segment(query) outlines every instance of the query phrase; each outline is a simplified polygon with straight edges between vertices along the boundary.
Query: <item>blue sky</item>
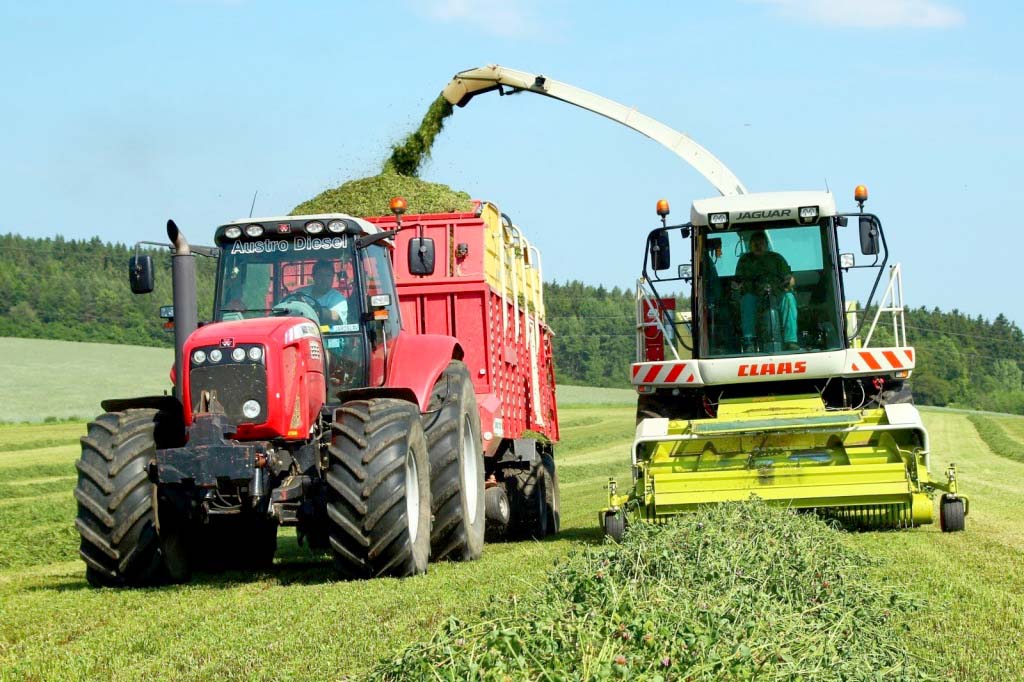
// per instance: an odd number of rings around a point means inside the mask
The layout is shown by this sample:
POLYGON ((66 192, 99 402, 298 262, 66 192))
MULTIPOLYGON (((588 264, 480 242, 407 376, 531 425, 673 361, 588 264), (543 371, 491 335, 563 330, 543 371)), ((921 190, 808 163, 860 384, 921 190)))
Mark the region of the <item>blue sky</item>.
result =
MULTIPOLYGON (((389 146, 417 125, 428 104, 458 70, 495 63, 547 75, 630 105, 688 134, 715 153, 754 191, 831 188, 843 208, 853 210, 852 187, 867 183, 872 195, 867 206, 882 217, 895 258, 903 262, 907 303, 993 316, 1001 312, 1024 326, 1022 223, 1013 207, 1021 192, 1024 134, 1020 128, 1024 61, 1019 30, 1024 12, 1017 3, 946 0, 740 0, 733 2, 544 2, 529 0, 421 0, 387 3, 196 0, 80 3, 0 1, 0 56, 3 102, 0 112, 0 233, 128 241, 162 239, 165 220, 173 216, 193 242, 206 242, 216 224, 246 215, 255 190, 257 215, 280 214, 324 189, 377 172, 389 146)), ((545 277, 631 287, 639 267, 645 233, 657 224, 654 201, 665 196, 682 222, 691 200, 715 194, 709 183, 670 153, 626 128, 558 102, 528 95, 500 98, 492 93, 455 112, 422 175, 499 204, 543 251, 545 277)))

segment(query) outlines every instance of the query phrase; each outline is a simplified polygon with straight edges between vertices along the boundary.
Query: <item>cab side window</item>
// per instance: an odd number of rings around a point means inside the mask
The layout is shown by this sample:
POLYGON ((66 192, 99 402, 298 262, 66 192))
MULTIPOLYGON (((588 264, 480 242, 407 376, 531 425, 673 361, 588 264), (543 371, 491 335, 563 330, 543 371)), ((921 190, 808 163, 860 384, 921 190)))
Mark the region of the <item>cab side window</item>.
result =
MULTIPOLYGON (((389 314, 387 320, 372 323, 371 328, 383 330, 389 340, 395 338, 400 330, 399 307, 387 248, 379 244, 374 244, 362 250, 361 265, 367 300, 364 305, 369 305, 369 297, 377 295, 386 294, 391 296, 391 304, 387 309, 389 314)), ((380 337, 374 339, 374 345, 380 343, 380 337)))

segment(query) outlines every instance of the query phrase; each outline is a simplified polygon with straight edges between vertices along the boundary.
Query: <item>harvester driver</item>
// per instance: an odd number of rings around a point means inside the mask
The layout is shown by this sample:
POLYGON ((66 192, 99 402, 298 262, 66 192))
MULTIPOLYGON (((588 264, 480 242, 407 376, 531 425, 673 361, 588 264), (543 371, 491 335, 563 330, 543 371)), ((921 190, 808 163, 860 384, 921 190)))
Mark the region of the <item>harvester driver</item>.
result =
POLYGON ((328 260, 315 261, 313 268, 313 284, 300 289, 299 293, 307 295, 315 299, 321 309, 321 316, 332 321, 347 322, 348 314, 347 298, 333 287, 335 278, 334 263, 328 260))
MULTIPOLYGON (((797 304, 793 290, 795 279, 787 262, 781 254, 769 250, 765 231, 760 230, 753 233, 749 240, 750 250, 740 256, 737 266, 734 287, 743 289, 740 305, 743 352, 755 351, 755 335, 758 311, 775 311, 781 324, 783 350, 798 350, 797 335, 797 304)), ((776 330, 770 329, 768 334, 774 337, 776 330)))

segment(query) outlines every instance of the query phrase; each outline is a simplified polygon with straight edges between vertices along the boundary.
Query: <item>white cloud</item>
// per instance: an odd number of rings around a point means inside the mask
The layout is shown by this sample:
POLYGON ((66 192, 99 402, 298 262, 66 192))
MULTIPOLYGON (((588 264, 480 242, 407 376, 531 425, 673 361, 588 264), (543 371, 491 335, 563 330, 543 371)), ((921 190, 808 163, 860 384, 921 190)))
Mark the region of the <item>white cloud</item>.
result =
POLYGON ((519 37, 539 32, 540 27, 531 8, 520 0, 412 0, 413 6, 430 18, 447 23, 466 23, 489 33, 509 37, 519 37))
POLYGON ((782 15, 830 26, 864 28, 947 28, 963 24, 966 18, 962 12, 931 0, 749 0, 757 3, 773 7, 782 15))

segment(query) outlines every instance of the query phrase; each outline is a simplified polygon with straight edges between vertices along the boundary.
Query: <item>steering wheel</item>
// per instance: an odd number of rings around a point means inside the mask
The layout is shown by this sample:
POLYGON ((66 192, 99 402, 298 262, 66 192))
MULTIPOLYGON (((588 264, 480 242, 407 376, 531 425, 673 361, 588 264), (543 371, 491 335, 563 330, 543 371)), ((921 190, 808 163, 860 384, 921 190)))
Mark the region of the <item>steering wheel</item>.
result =
POLYGON ((275 314, 287 314, 290 308, 284 304, 291 302, 300 304, 302 305, 291 308, 292 313, 297 313, 305 317, 309 317, 312 321, 318 324, 320 323, 321 307, 318 301, 307 292, 296 291, 286 295, 274 305, 275 314), (309 307, 309 313, 302 311, 302 307, 309 307))
POLYGON ((311 294, 301 291, 295 291, 282 298, 278 303, 284 303, 293 300, 299 301, 311 306, 319 315, 320 307, 319 303, 311 294))

